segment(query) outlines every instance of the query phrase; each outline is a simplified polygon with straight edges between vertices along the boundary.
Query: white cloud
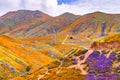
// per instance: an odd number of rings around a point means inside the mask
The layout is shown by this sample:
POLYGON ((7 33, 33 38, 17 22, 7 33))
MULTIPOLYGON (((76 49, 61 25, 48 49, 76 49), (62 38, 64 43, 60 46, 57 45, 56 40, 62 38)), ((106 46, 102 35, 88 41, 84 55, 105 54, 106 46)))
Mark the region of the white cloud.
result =
POLYGON ((21 9, 32 10, 38 10, 42 11, 46 13, 54 16, 59 15, 65 12, 70 12, 76 14, 80 14, 80 15, 96 11, 101 11, 111 13, 120 13, 120 1, 118 0, 77 0, 76 2, 69 4, 67 4, 57 5, 57 0, 13 0, 15 1, 11 0, 0 0, 0 6, 1 12, 0 10, 0 15, 5 13, 9 11, 17 10, 21 9))
POLYGON ((11 11, 16 10, 20 7, 19 6, 18 4, 20 3, 20 0, 13 0, 15 1, 7 0, 0 0, 0 15, 2 15, 11 10, 11 11))

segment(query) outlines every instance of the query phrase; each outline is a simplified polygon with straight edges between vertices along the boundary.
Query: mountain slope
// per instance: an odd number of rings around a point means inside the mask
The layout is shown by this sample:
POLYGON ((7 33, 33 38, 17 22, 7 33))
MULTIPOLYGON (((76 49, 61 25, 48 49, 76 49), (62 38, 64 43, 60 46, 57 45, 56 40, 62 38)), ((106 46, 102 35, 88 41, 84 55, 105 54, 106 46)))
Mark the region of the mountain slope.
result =
POLYGON ((58 54, 59 50, 58 52, 55 48, 50 54, 49 50, 53 47, 46 45, 48 44, 39 43, 41 42, 33 43, 28 42, 26 41, 25 43, 23 39, 11 37, 5 36, 0 36, 0 69, 4 71, 0 71, 3 73, 0 73, 2 75, 1 77, 7 80, 7 79, 11 79, 9 78, 14 77, 20 75, 24 75, 24 73, 29 65, 31 68, 30 72, 31 71, 34 71, 36 69, 46 65, 52 62, 56 57, 56 56, 54 57, 50 56, 53 54, 53 55, 57 55, 59 58, 61 54, 61 53, 58 54), (7 74, 9 75, 4 75, 7 74))
POLYGON ((6 14, 0 17, 0 30, 1 28, 0 34, 8 33, 14 35, 23 35, 23 32, 25 32, 34 27, 37 25, 39 25, 47 21, 48 20, 52 19, 52 17, 46 14, 39 11, 35 11, 23 10, 19 10, 17 11, 9 12, 6 14))
POLYGON ((26 33, 25 32, 25 36, 29 37, 33 36, 31 37, 36 37, 42 35, 52 33, 57 33, 64 29, 65 27, 69 25, 75 20, 80 17, 80 16, 69 13, 65 13, 59 16, 57 16, 50 20, 34 28, 30 30, 26 33))
POLYGON ((120 33, 112 34, 114 33, 110 34, 101 38, 97 39, 95 39, 95 41, 91 46, 91 48, 95 49, 99 49, 99 50, 103 49, 110 50, 120 50, 120 46, 119 48, 120 44, 120 33))
POLYGON ((119 14, 108 14, 100 12, 95 12, 93 13, 92 13, 85 15, 81 17, 75 21, 65 29, 61 32, 65 32, 63 33, 68 32, 73 34, 79 38, 81 36, 85 36, 86 38, 90 38, 94 39, 92 38, 97 38, 101 36, 108 35, 106 34, 112 33, 119 32, 120 26, 119 28, 120 22, 119 24, 120 16, 119 14))
MULTIPOLYGON (((35 60, 36 61, 40 61, 37 63, 40 63, 42 65, 43 64, 50 63, 47 61, 46 63, 43 58, 45 58, 45 57, 49 59, 52 59, 47 56, 43 54, 39 51, 32 49, 32 44, 31 43, 27 43, 27 41, 25 45, 25 42, 24 44, 22 40, 18 40, 13 38, 11 38, 7 36, 0 36, 0 49, 1 55, 3 53, 5 55, 6 54, 9 58, 11 55, 11 59, 13 56, 13 60, 18 59, 16 58, 20 59, 19 58, 23 61, 25 61, 23 62, 27 65, 32 65, 34 67, 36 66, 33 64, 35 60), (41 63, 39 62, 42 61, 44 62, 41 63), (41 56, 38 56, 39 55, 41 56)), ((11 65, 18 67, 19 69, 20 67, 14 64, 11 65)), ((6 56, 4 56, 3 55, 3 60, 4 62, 4 58, 6 59, 8 59, 4 57, 6 56)))
POLYGON ((3 75, 2 78, 7 79, 5 80, 18 76, 19 74, 19 76, 24 75, 27 68, 30 67, 31 67, 30 73, 31 72, 32 72, 36 70, 49 64, 55 60, 56 60, 60 59, 66 55, 67 55, 67 52, 73 48, 78 49, 84 49, 78 45, 64 44, 58 44, 50 45, 52 44, 43 43, 41 39, 40 40, 36 38, 27 39, 19 37, 10 37, 5 35, 1 35, 3 36, 0 36, 0 65, 1 63, 0 68, 0 69, 4 71, 1 73, 0 74, 3 75), (3 74, 7 73, 8 75, 8 76, 3 74), (66 49, 64 49, 64 46, 66 46, 66 49), (2 64, 4 66, 1 66, 2 64), (63 48, 58 48, 61 47, 63 48), (16 76, 14 76, 15 74, 16 76))

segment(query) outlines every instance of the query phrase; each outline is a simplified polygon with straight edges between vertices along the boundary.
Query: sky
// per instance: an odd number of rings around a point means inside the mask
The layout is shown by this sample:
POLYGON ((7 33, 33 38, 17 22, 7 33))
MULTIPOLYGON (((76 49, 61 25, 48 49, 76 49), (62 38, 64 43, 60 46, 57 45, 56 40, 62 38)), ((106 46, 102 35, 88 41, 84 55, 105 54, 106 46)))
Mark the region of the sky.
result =
POLYGON ((120 13, 120 0, 0 0, 0 16, 10 11, 23 10, 38 10, 48 14, 52 16, 56 16, 66 12, 68 12, 79 15, 83 15, 89 13, 97 11, 100 11, 108 13, 120 13))

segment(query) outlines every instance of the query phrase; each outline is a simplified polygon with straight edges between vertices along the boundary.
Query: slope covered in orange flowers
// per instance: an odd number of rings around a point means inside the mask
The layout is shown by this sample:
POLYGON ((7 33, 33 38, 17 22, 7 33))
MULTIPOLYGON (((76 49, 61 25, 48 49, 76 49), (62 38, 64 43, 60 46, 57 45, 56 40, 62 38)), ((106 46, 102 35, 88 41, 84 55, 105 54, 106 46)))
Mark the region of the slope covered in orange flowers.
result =
MULTIPOLYGON (((96 12, 87 14, 82 16, 76 15, 69 13, 68 12, 55 17, 52 17, 40 11, 19 10, 17 11, 10 12, 0 17, 0 76, 1 74, 0 79, 3 79, 2 78, 6 80, 12 79, 19 80, 35 80, 43 76, 43 80, 48 79, 52 80, 54 79, 59 80, 70 79, 72 78, 76 80, 80 78, 84 80, 84 76, 81 76, 81 71, 74 69, 69 69, 69 67, 74 66, 73 59, 73 58, 77 58, 81 55, 84 55, 84 51, 86 51, 90 49, 101 50, 117 50, 120 45, 120 33, 119 35, 120 29, 120 14, 109 14, 101 12, 96 12), (30 67, 30 70, 27 74, 26 72, 30 67)), ((83 66, 86 64, 82 64, 83 66)))
POLYGON ((119 30, 120 26, 119 28, 120 23, 119 25, 120 15, 118 14, 109 14, 101 12, 95 12, 93 13, 87 14, 74 21, 72 24, 65 28, 62 32, 68 32, 73 34, 79 38, 82 36, 86 37, 87 38, 92 38, 92 39, 100 37, 101 33, 102 22, 103 24, 105 21, 106 25, 105 23, 106 26, 104 30, 104 34, 105 33, 104 35, 110 34, 108 33, 114 33, 119 32, 119 30))
POLYGON ((118 33, 112 34, 114 33, 110 34, 101 38, 95 39, 93 45, 92 43, 91 48, 98 49, 103 50, 101 49, 112 50, 116 50, 114 51, 119 50, 120 50, 120 33, 118 33))
MULTIPOLYGON (((3 69, 7 71, 9 70, 11 73, 11 67, 15 69, 15 71, 19 72, 20 75, 20 73, 24 73, 24 70, 25 72, 27 66, 31 66, 31 68, 32 66, 31 71, 41 67, 50 63, 57 57, 52 58, 50 54, 49 56, 50 52, 49 52, 51 48, 51 51, 52 49, 51 54, 53 53, 53 55, 56 55, 60 57, 61 53, 55 49, 50 46, 49 45, 38 42, 34 43, 27 42, 27 40, 25 43, 23 39, 9 37, 4 35, 2 36, 0 36, 0 60, 1 64, 5 65, 7 66, 3 66, 1 70, 3 69), (5 69, 8 68, 8 70, 5 69)), ((2 74, 6 73, 7 72, 2 72, 4 73, 1 73, 5 78, 7 75, 6 76, 2 74)), ((7 74, 9 74, 10 75, 8 71, 7 74)))
MULTIPOLYGON (((85 51, 84 49, 79 47, 78 45, 76 48, 74 45, 62 44, 61 45, 57 44, 52 47, 54 47, 59 50, 63 53, 65 53, 62 51, 68 51, 68 55, 69 54, 71 53, 72 54, 64 57, 64 58, 57 60, 56 60, 51 63, 47 65, 47 70, 46 67, 44 68, 39 69, 33 72, 26 76, 22 77, 19 77, 21 76, 15 78, 15 79, 26 80, 32 80, 36 79, 37 80, 37 79, 44 80, 50 79, 51 80, 64 80, 68 79, 73 80, 86 80, 87 75, 82 75, 81 72, 81 70, 74 68, 74 67, 76 63, 74 63, 74 57, 76 57, 80 59, 80 55, 81 56, 85 55, 84 51, 85 51), (60 60, 64 62, 61 64, 60 60), (74 47, 75 48, 77 49, 75 51, 74 47), (73 46, 74 48, 72 48, 73 46), (72 67, 73 65, 73 69, 72 67), (64 50, 65 49, 67 50, 64 50), (77 50, 78 49, 80 50, 77 50)), ((93 49, 95 49, 97 51, 101 50, 102 51, 106 51, 106 53, 102 52, 107 56, 111 50, 113 52, 110 54, 116 54, 116 56, 118 56, 120 52, 120 47, 119 49, 120 43, 120 33, 116 33, 118 34, 110 34, 99 39, 95 39, 96 45, 95 47, 93 42, 92 50, 93 49)), ((79 67, 82 67, 83 65, 86 66, 84 69, 84 70, 88 70, 86 63, 85 63, 79 67)), ((116 64, 120 65, 119 62, 115 63, 116 62, 113 62, 114 66, 116 64)), ((115 80, 119 80, 120 76, 118 74, 118 79, 115 80)), ((113 60, 115 61, 119 60, 117 59, 113 60)), ((119 70, 118 68, 117 70, 119 70)), ((90 79, 89 77, 88 79, 90 79)), ((113 79, 115 79, 114 77, 113 79)))
POLYGON ((107 36, 105 36, 95 41, 98 42, 100 42, 103 43, 101 42, 105 43, 105 42, 109 43, 116 42, 120 43, 120 33, 115 33, 117 34, 110 34, 107 36))
POLYGON ((20 37, 10 37, 5 35, 1 35, 3 36, 0 36, 0 60, 1 64, 5 65, 7 66, 1 66, 1 70, 5 70, 6 71, 0 74, 4 76, 3 77, 7 79, 8 77, 9 79, 11 75, 11 79, 16 74, 12 72, 11 68, 12 68, 16 71, 18 75, 15 76, 22 75, 23 75, 27 67, 30 66, 31 68, 31 70, 29 71, 33 72, 35 70, 39 69, 39 68, 49 64, 55 60, 58 59, 62 58, 65 55, 67 55, 67 52, 70 50, 75 48, 76 49, 84 49, 78 45, 64 44, 56 44, 50 45, 52 44, 41 42, 43 41, 35 38, 33 40, 32 38, 28 40, 29 39, 25 39, 20 37), (8 75, 8 76, 3 74, 7 73, 8 75), (66 46, 66 49, 64 49, 64 46, 66 46))

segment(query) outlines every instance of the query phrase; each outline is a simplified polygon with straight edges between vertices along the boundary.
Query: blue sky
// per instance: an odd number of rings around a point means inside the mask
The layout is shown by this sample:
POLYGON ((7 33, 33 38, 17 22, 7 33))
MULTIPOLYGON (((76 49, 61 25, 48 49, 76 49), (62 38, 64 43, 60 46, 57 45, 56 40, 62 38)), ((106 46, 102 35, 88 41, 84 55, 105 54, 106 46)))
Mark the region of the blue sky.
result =
POLYGON ((75 1, 78 1, 76 0, 56 0, 58 1, 58 5, 65 4, 69 4, 75 1))
POLYGON ((82 15, 93 12, 98 11, 100 11, 108 13, 120 13, 120 0, 0 0, 0 16, 10 11, 14 11, 23 9, 26 10, 39 10, 50 15, 55 16, 59 15, 63 13, 68 12, 73 13, 78 15, 82 15))

